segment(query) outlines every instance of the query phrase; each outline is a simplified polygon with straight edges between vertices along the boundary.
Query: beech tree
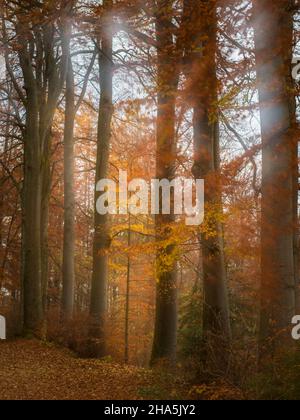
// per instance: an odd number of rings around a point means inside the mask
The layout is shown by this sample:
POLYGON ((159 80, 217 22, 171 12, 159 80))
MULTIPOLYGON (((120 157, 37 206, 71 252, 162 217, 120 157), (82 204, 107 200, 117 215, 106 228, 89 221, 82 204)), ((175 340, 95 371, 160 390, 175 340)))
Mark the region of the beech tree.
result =
POLYGON ((74 137, 75 111, 75 86, 73 66, 70 51, 70 45, 68 45, 68 65, 66 81, 65 108, 64 146, 64 238, 63 261, 63 295, 62 304, 63 316, 67 319, 72 318, 74 305, 75 279, 75 202, 74 179, 74 137))
MULTIPOLYGON (((112 0, 105 0, 103 4, 102 29, 98 44, 99 58, 100 101, 99 106, 97 144, 96 172, 95 187, 100 179, 106 179, 108 174, 110 150, 111 128, 111 124, 113 113, 113 56, 112 11, 112 0)), ((93 265, 91 295, 90 316, 91 316, 90 337, 97 340, 96 353, 103 356, 105 352, 105 333, 104 329, 106 312, 106 301, 108 266, 108 259, 107 252, 111 241, 108 228, 108 214, 102 215, 97 212, 96 205, 98 199, 101 193, 95 190, 94 236, 93 245, 93 265)))
MULTIPOLYGON (((89 79, 95 63, 96 55, 96 50, 92 53, 92 57, 83 79, 81 92, 76 102, 75 81, 71 50, 69 42, 68 47, 68 66, 66 78, 65 95, 65 112, 64 135, 64 212, 63 265, 62 269, 63 275, 62 309, 64 320, 71 320, 74 312, 75 284, 75 205, 74 170, 75 162, 74 149, 75 145, 74 138, 75 118, 84 99, 88 85, 89 79)), ((73 3, 73 8, 75 7, 75 3, 73 3)))
MULTIPOLYGON (((156 5, 155 16, 157 51, 157 118, 156 159, 156 178, 160 180, 165 179, 171 181, 177 176, 175 167, 176 159, 175 125, 176 111, 176 97, 179 79, 177 47, 172 30, 173 1, 167 0, 159 0, 156 5)), ((155 217, 156 232, 158 244, 156 258, 156 279, 157 283, 156 310, 156 317, 152 355, 152 363, 160 359, 166 359, 172 362, 176 356, 177 326, 177 283, 176 262, 174 256, 174 246, 171 242, 167 247, 164 243, 172 235, 171 227, 175 220, 174 207, 168 215, 162 214, 161 191, 160 192, 160 214, 155 217)), ((174 190, 171 194, 171 203, 174 203, 174 190)))
POLYGON ((262 140, 262 207, 261 230, 261 292, 260 337, 262 345, 261 350, 262 354, 267 338, 272 344, 271 348, 280 346, 282 340, 289 336, 289 328, 292 318, 295 313, 295 291, 297 286, 295 280, 298 275, 295 271, 296 267, 294 254, 295 248, 296 210, 295 201, 298 195, 298 151, 298 145, 295 130, 295 101, 293 95, 292 73, 291 68, 293 45, 293 3, 280 0, 275 3, 269 0, 255 1, 253 3, 253 23, 255 31, 255 43, 257 78, 257 85, 259 94, 262 140))
POLYGON ((222 207, 220 175, 219 131, 218 91, 216 69, 217 33, 216 0, 187 2, 189 6, 188 13, 190 20, 189 42, 188 46, 186 72, 188 79, 188 88, 194 114, 193 120, 194 136, 194 157, 193 174, 196 179, 205 179, 205 209, 206 219, 204 223, 209 225, 210 229, 205 229, 200 236, 202 255, 202 269, 204 296, 203 319, 203 330, 204 340, 209 342, 207 347, 214 352, 224 354, 224 343, 230 340, 229 301, 228 303, 226 272, 224 257, 223 230, 221 222, 222 216, 222 207), (209 233, 211 228, 215 234, 209 233))

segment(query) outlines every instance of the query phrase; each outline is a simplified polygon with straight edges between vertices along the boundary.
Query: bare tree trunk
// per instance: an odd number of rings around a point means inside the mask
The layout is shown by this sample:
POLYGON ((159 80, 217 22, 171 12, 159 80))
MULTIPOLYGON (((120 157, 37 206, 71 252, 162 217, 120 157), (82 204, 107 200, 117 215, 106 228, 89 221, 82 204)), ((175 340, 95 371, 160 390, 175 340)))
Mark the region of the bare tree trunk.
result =
POLYGON ((205 179, 205 222, 209 225, 210 233, 203 232, 200 237, 202 253, 204 300, 203 317, 203 331, 205 347, 214 352, 213 359, 224 360, 225 350, 228 346, 231 334, 230 330, 229 309, 225 262, 224 257, 223 230, 220 220, 222 215, 222 206, 219 159, 219 117, 216 105, 218 98, 216 68, 216 2, 201 0, 195 3, 191 15, 195 18, 191 20, 192 32, 195 31, 192 37, 191 60, 192 68, 191 75, 190 93, 194 111, 194 159, 193 174, 196 179, 205 179))
POLYGON ((42 270, 41 263, 41 198, 42 190, 40 168, 41 157, 40 150, 40 143, 38 121, 38 110, 37 95, 33 86, 26 86, 28 94, 27 101, 26 130, 24 164, 23 201, 23 209, 24 235, 22 243, 24 250, 23 287, 24 309, 24 326, 25 332, 33 333, 39 336, 41 333, 43 318, 41 281, 42 270))
MULTIPOLYGON (((7 106, 7 114, 5 126, 5 134, 4 132, 5 137, 3 150, 2 154, 3 158, 2 158, 6 168, 8 163, 10 154, 8 150, 9 148, 9 133, 11 124, 10 119, 11 106, 11 102, 9 99, 7 106)), ((3 242, 3 232, 2 228, 5 216, 3 209, 5 203, 5 199, 4 195, 0 195, 0 244, 4 243, 3 242)), ((7 261, 8 246, 7 248, 2 261, 0 273, 0 291, 4 285, 6 259, 7 261)), ((4 178, 5 172, 4 168, 1 164, 0 173, 0 179, 1 184, 4 178)), ((9 85, 9 98, 11 94, 11 88, 9 85)))
MULTIPOLYGON (((96 177, 95 182, 107 178, 108 172, 111 132, 111 124, 113 112, 113 56, 112 43, 111 20, 111 8, 112 4, 111 0, 107 0, 103 3, 108 13, 103 18, 103 22, 104 28, 99 47, 100 88, 101 93, 99 109, 98 128, 97 150, 96 167, 96 177)), ((95 356, 101 356, 105 354, 105 330, 104 332, 106 309, 106 297, 108 270, 108 258, 106 252, 110 245, 110 237, 108 229, 108 215, 99 215, 95 208, 93 251, 93 268, 91 294, 90 314, 91 318, 90 337, 97 340, 96 352, 95 356)), ((95 191, 95 205, 101 193, 95 191)))
POLYGON ((74 179, 74 165, 75 161, 74 150, 74 130, 76 114, 84 98, 88 83, 89 77, 94 65, 96 57, 96 50, 86 73, 80 97, 75 105, 75 88, 74 73, 70 48, 69 44, 67 53, 68 59, 68 67, 66 80, 65 109, 64 144, 64 234, 63 257, 63 276, 62 311, 63 320, 67 321, 72 319, 74 312, 75 288, 75 202, 74 179))
MULTIPOLYGON (((48 276, 49 272, 49 261, 48 263, 49 255, 48 237, 49 219, 49 204, 51 188, 51 179, 50 166, 51 152, 50 148, 51 140, 51 130, 46 134, 46 138, 43 153, 43 159, 41 171, 42 183, 41 210, 41 265, 42 269, 41 276, 42 298, 43 311, 46 315, 47 305, 48 276)), ((46 332, 46 325, 44 322, 44 335, 46 332)))
MULTIPOLYGON (((176 66, 175 49, 171 27, 173 2, 169 0, 160 0, 157 5, 156 22, 157 54, 157 77, 158 99, 156 154, 156 178, 160 180, 165 179, 171 181, 175 178, 176 148, 175 134, 176 106, 176 94, 178 86, 178 74, 176 66)), ((156 279, 157 283, 156 298, 156 313, 155 328, 151 364, 155 363, 161 359, 173 363, 176 358, 177 326, 177 281, 176 262, 173 245, 160 245, 160 243, 168 240, 172 234, 170 226, 175 220, 174 209, 171 209, 171 215, 160 214, 155 217, 156 233, 158 244, 156 258, 156 279)), ((171 203, 174 203, 174 191, 171 191, 171 203)), ((160 201, 160 213, 162 209, 160 201)))
POLYGON ((66 101, 65 116, 64 139, 64 234, 63 257, 63 286, 62 313, 64 320, 69 320, 73 318, 74 304, 75 278, 75 204, 74 181, 74 130, 75 108, 75 93, 73 67, 69 50, 69 60, 66 84, 66 101))
MULTIPOLYGON (((130 286, 131 266, 131 262, 130 255, 128 255, 127 260, 127 270, 126 291, 125 316, 125 353, 124 360, 126 364, 129 362, 129 324, 130 302, 130 286)), ((128 247, 132 246, 131 245, 131 216, 129 213, 128 232, 128 247)))
POLYGON ((295 228, 295 162, 297 150, 294 130, 295 112, 291 104, 291 69, 292 27, 293 29, 291 2, 280 0, 275 3, 271 0, 255 0, 253 6, 253 17, 255 32, 257 79, 260 105, 262 140, 262 192, 261 253, 262 274, 261 281, 261 301, 260 324, 261 356, 264 352, 264 346, 268 340, 268 353, 270 348, 274 350, 282 344, 283 340, 290 339, 290 329, 292 317, 295 313, 295 266, 294 262, 295 228))

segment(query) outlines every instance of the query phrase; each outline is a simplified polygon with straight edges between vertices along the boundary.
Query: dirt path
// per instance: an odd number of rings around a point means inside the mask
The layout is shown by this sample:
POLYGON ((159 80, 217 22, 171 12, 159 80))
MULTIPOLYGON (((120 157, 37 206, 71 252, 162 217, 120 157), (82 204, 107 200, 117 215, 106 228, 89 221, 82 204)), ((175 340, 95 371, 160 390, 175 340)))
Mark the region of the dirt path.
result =
MULTIPOLYGON (((76 358, 73 354, 66 350, 47 344, 32 340, 19 340, 12 342, 0 342, 0 400, 12 399, 17 400, 41 400, 46 399, 52 400, 63 399, 72 400, 99 399, 103 400, 112 399, 143 399, 176 398, 178 390, 172 389, 172 379, 166 376, 158 379, 156 374, 149 370, 117 365, 97 360, 84 360, 76 358)), ((173 387, 177 389, 177 384, 173 387)))

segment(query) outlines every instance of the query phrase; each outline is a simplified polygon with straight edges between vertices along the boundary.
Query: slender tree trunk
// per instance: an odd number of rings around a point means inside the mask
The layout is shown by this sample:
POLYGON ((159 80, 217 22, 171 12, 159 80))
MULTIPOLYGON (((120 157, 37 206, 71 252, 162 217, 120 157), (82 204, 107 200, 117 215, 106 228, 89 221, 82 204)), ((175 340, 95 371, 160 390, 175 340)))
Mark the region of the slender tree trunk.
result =
POLYGON ((194 112, 194 159, 193 174, 196 179, 205 179, 205 222, 209 227, 210 233, 203 232, 200 238, 202 253, 204 301, 203 316, 203 331, 205 347, 214 352, 213 358, 223 361, 231 336, 230 330, 229 309, 225 262, 224 257, 223 230, 220 220, 222 216, 222 207, 219 159, 219 118, 216 104, 218 98, 216 68, 216 1, 199 0, 193 7, 191 23, 194 34, 191 38, 192 42, 191 55, 192 60, 190 91, 194 112))
MULTIPOLYGON (((5 130, 4 135, 5 135, 3 151, 2 154, 6 168, 11 154, 8 150, 9 144, 9 134, 11 125, 10 121, 11 103, 10 100, 7 105, 7 116, 5 126, 5 130)), ((5 216, 5 212, 3 212, 3 208, 5 203, 5 199, 4 195, 0 195, 0 244, 4 243, 3 242, 3 232, 2 228, 5 216)), ((4 285, 6 260, 7 260, 8 247, 7 247, 2 261, 0 273, 0 291, 4 285)), ((0 173, 0 180, 3 181, 5 173, 4 169, 1 164, 0 173)), ((9 92, 12 90, 9 86, 9 92)))
MULTIPOLYGON (((127 269, 126 290, 126 294, 125 315, 125 353, 124 360, 126 364, 129 362, 129 324, 130 302, 130 286, 131 266, 131 262, 130 255, 128 255, 127 260, 127 269)), ((129 215, 128 232, 128 249, 131 245, 131 215, 129 215)))
MULTIPOLYGON (((94 65, 96 56, 95 51, 87 71, 80 96, 77 103, 75 105, 75 88, 74 73, 70 48, 70 44, 68 43, 67 53, 68 67, 66 79, 65 110, 64 145, 64 234, 63 257, 63 276, 62 311, 63 321, 71 320, 74 314, 75 286, 75 246, 76 242, 75 233, 75 202, 74 179, 74 165, 75 161, 74 150, 74 128, 76 115, 84 97, 88 84, 89 77, 94 65)), ((77 3, 73 2, 74 6, 77 3)))
MULTIPOLYGON (((48 276, 49 272, 49 252, 48 239, 49 217, 49 204, 51 188, 51 175, 50 166, 51 152, 50 148, 51 140, 51 132, 50 129, 46 136, 45 144, 43 152, 42 173, 42 185, 41 208, 41 265, 42 269, 41 276, 42 298, 43 311, 46 315, 47 305, 48 276)), ((44 322, 44 336, 46 333, 46 325, 44 322)))
MULTIPOLYGON (((156 153, 156 178, 160 180, 165 179, 171 181, 175 178, 176 148, 175 134, 176 106, 176 95, 178 84, 178 76, 174 51, 173 35, 171 30, 172 12, 172 1, 166 0, 159 0, 157 7, 156 22, 157 54, 157 78, 158 98, 156 153)), ((160 245, 160 243, 168 240, 172 234, 170 226, 175 220, 173 208, 170 215, 159 214, 155 216, 156 234, 158 244, 156 258, 156 279, 157 283, 156 298, 156 313, 154 337, 151 363, 155 363, 161 359, 173 363, 176 357, 177 327, 177 281, 176 262, 173 245, 160 245)), ((171 191, 171 202, 174 203, 174 191, 171 191)))
POLYGON ((75 93, 73 68, 69 50, 69 60, 66 84, 66 101, 65 116, 64 139, 64 234, 63 257, 63 288, 62 311, 64 320, 69 320, 73 318, 74 304, 75 276, 75 204, 74 181, 74 130, 75 108, 75 93))
MULTIPOLYGON (((113 66, 111 20, 111 8, 112 4, 111 0, 106 0, 104 3, 107 13, 103 19, 104 23, 104 28, 99 48, 100 87, 101 91, 99 110, 98 129, 96 171, 96 176, 95 183, 102 179, 107 178, 108 172, 111 132, 111 124, 113 112, 113 66)), ((91 320, 90 333, 91 338, 97 339, 96 356, 101 356, 105 354, 105 332, 106 298, 108 271, 108 258, 106 253, 110 245, 110 237, 108 227, 108 215, 99 215, 95 208, 93 252, 93 266, 90 311, 91 320)), ((95 190, 95 206, 100 194, 95 190)))
POLYGON ((36 90, 31 79, 27 81, 26 89, 28 93, 28 102, 26 118, 26 130, 24 160, 23 204, 23 209, 24 235, 22 244, 24 248, 23 291, 24 289, 24 327, 25 331, 40 335, 41 331, 43 318, 41 280, 41 229, 40 225, 41 221, 41 199, 42 189, 41 170, 40 166, 41 158, 38 118, 38 100, 36 90))
POLYGON ((253 6, 253 19, 255 31, 255 41, 257 76, 260 106, 262 141, 262 208, 261 231, 261 262, 262 268, 260 325, 261 355, 264 355, 264 346, 268 340, 268 353, 270 348, 274 350, 282 344, 283 340, 290 339, 291 320, 295 312, 295 265, 294 261, 295 231, 295 161, 297 157, 297 149, 294 129, 295 109, 291 104, 291 83, 292 15, 289 2, 281 0, 275 2, 271 0, 254 0, 253 6))

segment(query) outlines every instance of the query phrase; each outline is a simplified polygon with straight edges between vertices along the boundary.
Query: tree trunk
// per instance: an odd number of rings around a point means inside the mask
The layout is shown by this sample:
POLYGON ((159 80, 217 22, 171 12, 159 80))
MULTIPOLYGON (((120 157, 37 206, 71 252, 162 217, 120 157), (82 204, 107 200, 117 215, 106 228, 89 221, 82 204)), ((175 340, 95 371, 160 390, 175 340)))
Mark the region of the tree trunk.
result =
MULTIPOLYGON (((222 210, 222 205, 219 164, 219 118, 216 104, 218 99, 216 68, 216 2, 202 0, 195 3, 191 12, 191 42, 190 47, 191 65, 190 84, 189 89, 194 111, 193 125, 194 129, 194 159, 193 174, 196 179, 205 179, 205 219, 204 226, 209 226, 209 233, 203 232, 200 237, 202 256, 202 271, 204 296, 203 319, 203 332, 205 349, 214 352, 213 359, 224 361, 231 334, 230 330, 229 309, 225 262, 224 257, 223 230, 221 222, 222 210)), ((207 350, 204 357, 208 357, 207 350)))
POLYGON ((42 271, 41 262, 41 200, 42 188, 41 169, 40 164, 41 160, 39 130, 38 123, 38 109, 37 96, 35 93, 29 94, 30 88, 27 86, 28 96, 28 102, 26 118, 26 130, 24 160, 23 204, 23 220, 24 226, 22 244, 24 251, 23 286, 24 312, 24 329, 26 333, 31 333, 40 336, 42 327, 43 319, 41 280, 42 271))
MULTIPOLYGON (((22 196, 23 213, 22 238, 22 290, 24 317, 24 332, 33 334, 39 337, 45 336, 44 325, 44 308, 46 300, 46 295, 48 271, 48 205, 50 189, 50 138, 51 128, 57 104, 66 75, 66 48, 70 40, 68 17, 69 5, 62 12, 62 20, 65 25, 63 29, 62 52, 60 62, 57 60, 54 41, 56 36, 55 25, 52 21, 33 24, 27 20, 19 19, 16 28, 19 45, 18 54, 21 68, 23 73, 25 94, 18 92, 25 106, 26 116, 24 146, 24 176, 22 196), (45 67, 41 64, 44 56, 48 58, 45 67), (31 53, 36 50, 36 55, 31 53), (32 36, 24 36, 25 33, 32 36), (43 43, 37 42, 42 39, 43 43)), ((49 13, 48 9, 41 9, 42 13, 49 13)), ((38 8, 44 6, 40 4, 38 8)), ((17 12, 21 13, 17 8, 17 12)))
POLYGON ((74 181, 74 130, 75 108, 75 93, 73 68, 69 50, 69 60, 66 84, 66 101, 65 116, 64 139, 64 234, 63 257, 63 288, 62 311, 63 319, 67 321, 73 318, 74 304, 75 276, 75 204, 74 181))
POLYGON ((294 255, 295 235, 295 162, 297 158, 297 149, 294 129, 295 115, 295 108, 291 104, 291 60, 293 23, 292 18, 292 12, 287 1, 280 0, 275 3, 271 0, 255 0, 253 6, 253 17, 255 33, 255 44, 257 75, 257 82, 259 94, 261 121, 262 143, 262 208, 261 231, 261 299, 260 324, 261 356, 264 352, 264 346, 268 339, 268 352, 277 348, 286 340, 290 340, 291 319, 295 313, 295 272, 294 255))
MULTIPOLYGON (((129 325, 130 303, 130 288, 131 266, 131 260, 130 255, 128 255, 127 260, 127 269, 126 290, 126 294, 125 315, 125 351, 124 360, 127 365, 129 361, 129 325)), ((130 248, 131 244, 131 216, 129 213, 128 230, 128 248, 130 248)))
MULTIPOLYGON (((165 179, 172 181, 176 175, 175 169, 176 157, 175 125, 176 115, 176 95, 178 84, 178 73, 176 69, 176 61, 174 50, 173 34, 171 29, 172 13, 172 0, 160 0, 157 5, 156 24, 157 52, 157 86, 158 92, 157 101, 158 105, 157 118, 156 161, 156 178, 160 180, 165 179)), ((174 364, 176 357, 177 327, 177 283, 176 260, 173 245, 160 245, 160 243, 168 240, 172 234, 170 226, 175 220, 173 208, 170 215, 159 214, 155 216, 156 236, 158 241, 156 259, 156 279, 157 283, 156 296, 156 313, 154 337, 151 364, 155 363, 161 359, 174 364)), ((171 203, 174 203, 174 190, 171 194, 171 203)), ((160 201, 160 214, 162 207, 160 201)))
MULTIPOLYGON (((99 109, 98 128, 96 170, 96 175, 95 184, 102 179, 108 178, 108 170, 111 133, 111 124, 113 112, 113 66, 111 20, 110 12, 112 3, 111 0, 105 0, 104 5, 107 11, 107 15, 103 19, 104 24, 103 35, 99 47, 100 88, 101 93, 99 109)), ((106 296, 108 272, 108 258, 106 253, 110 245, 110 237, 108 229, 108 216, 98 214, 96 207, 96 203, 101 193, 95 191, 95 208, 94 229, 93 252, 93 265, 90 312, 91 319, 90 332, 90 337, 97 340, 96 352, 95 356, 101 356, 105 354, 105 334, 106 296)))

